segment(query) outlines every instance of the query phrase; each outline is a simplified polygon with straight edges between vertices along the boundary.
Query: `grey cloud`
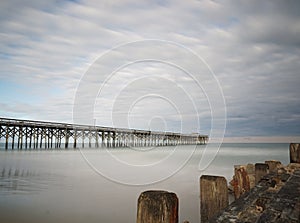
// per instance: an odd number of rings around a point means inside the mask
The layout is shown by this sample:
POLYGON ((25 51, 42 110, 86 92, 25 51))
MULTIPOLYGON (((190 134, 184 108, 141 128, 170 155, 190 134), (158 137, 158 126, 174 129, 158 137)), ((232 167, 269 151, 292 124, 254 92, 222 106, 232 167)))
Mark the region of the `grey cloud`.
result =
MULTIPOLYGON (((234 1, 170 1, 163 4, 159 1, 81 1, 77 2, 65 1, 27 1, 2 1, 0 17, 0 53, 0 80, 10 80, 32 87, 36 84, 47 90, 55 86, 62 89, 57 96, 47 93, 43 94, 44 101, 42 105, 27 101, 28 111, 25 104, 13 105, 8 101, 3 102, 1 113, 18 117, 30 116, 37 119, 57 119, 70 120, 72 115, 72 106, 80 79, 99 55, 116 45, 145 38, 165 39, 176 42, 190 48, 207 62, 216 75, 223 90, 227 105, 228 122, 227 136, 242 135, 259 135, 294 134, 299 134, 299 99, 299 58, 300 11, 299 1, 242 1, 238 4, 234 1)), ((208 132, 211 126, 210 120, 211 116, 207 99, 204 94, 192 80, 171 69, 164 73, 160 66, 146 66, 142 65, 120 70, 117 78, 107 85, 112 89, 96 100, 96 105, 103 106, 95 112, 98 124, 112 124, 105 119, 111 114, 112 96, 111 91, 118 90, 130 79, 146 73, 158 73, 163 77, 178 83, 178 87, 187 89, 197 107, 204 132, 208 132)), ((200 77, 205 67, 198 66, 185 57, 169 51, 160 50, 159 46, 147 50, 159 53, 167 57, 171 55, 200 77)), ((136 90, 135 95, 144 95, 146 91, 141 85, 124 92, 118 113, 126 106, 126 97, 136 90)), ((186 109, 183 115, 192 127, 192 109, 186 109)), ((101 85, 101 80, 96 76, 87 87, 87 89, 101 85)), ((205 80, 205 74, 199 83, 204 86, 212 86, 211 80, 205 80)), ((169 114, 174 126, 178 125, 176 116, 163 110, 159 111, 169 114)), ((162 82, 154 84, 160 95, 164 92, 162 82)), ((180 103, 186 103, 177 91, 172 97, 182 99, 180 103)), ((214 89, 206 88, 207 93, 218 96, 214 89)), ((144 105, 143 109, 151 114, 154 110, 144 105)), ((114 66, 113 62, 107 61, 106 66, 114 66)), ((137 125, 143 127, 143 117, 137 125)), ((146 53, 140 50, 141 57, 146 53)))

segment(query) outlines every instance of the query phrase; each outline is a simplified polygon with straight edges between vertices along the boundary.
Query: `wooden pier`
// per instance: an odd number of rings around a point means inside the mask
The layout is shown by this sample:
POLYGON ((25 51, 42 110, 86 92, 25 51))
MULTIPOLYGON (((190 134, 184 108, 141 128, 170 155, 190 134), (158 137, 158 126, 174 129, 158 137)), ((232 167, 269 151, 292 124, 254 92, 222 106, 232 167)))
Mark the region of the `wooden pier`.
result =
POLYGON ((166 132, 151 131, 131 129, 115 128, 96 126, 79 125, 73 124, 48 122, 0 118, 0 142, 4 142, 4 149, 36 149, 43 148, 47 149, 56 148, 84 148, 85 146, 98 148, 103 147, 140 147, 163 146, 189 145, 206 144, 208 140, 208 135, 190 134, 186 134, 166 132))

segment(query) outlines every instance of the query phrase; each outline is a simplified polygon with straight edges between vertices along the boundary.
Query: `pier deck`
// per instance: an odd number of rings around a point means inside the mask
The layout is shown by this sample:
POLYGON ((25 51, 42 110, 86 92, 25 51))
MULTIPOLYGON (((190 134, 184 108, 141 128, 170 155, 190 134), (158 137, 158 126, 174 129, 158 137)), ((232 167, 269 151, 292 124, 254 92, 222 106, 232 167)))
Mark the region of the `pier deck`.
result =
POLYGON ((88 146, 89 147, 134 147, 157 146, 169 146, 195 144, 206 144, 208 140, 208 135, 192 134, 186 134, 167 132, 150 131, 133 129, 115 128, 96 126, 81 125, 62 123, 47 122, 27 120, 0 118, 0 140, 5 142, 5 149, 16 149, 61 148, 75 148, 88 146))

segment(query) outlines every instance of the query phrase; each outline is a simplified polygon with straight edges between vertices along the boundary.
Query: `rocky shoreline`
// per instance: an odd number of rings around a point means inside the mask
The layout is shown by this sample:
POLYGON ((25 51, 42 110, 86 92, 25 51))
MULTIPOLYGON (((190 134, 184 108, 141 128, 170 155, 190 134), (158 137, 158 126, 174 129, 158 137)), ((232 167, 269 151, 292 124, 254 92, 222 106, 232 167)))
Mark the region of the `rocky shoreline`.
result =
MULTIPOLYGON (((290 164, 283 166, 280 161, 272 160, 261 163, 242 165, 236 165, 234 168, 234 175, 229 187, 225 178, 221 176, 202 175, 200 178, 200 203, 201 223, 226 223, 230 222, 243 223, 264 223, 268 222, 281 223, 296 223, 300 222, 300 143, 290 143, 290 164), (235 200, 229 205, 229 191, 234 195, 235 200)), ((178 207, 179 203, 177 195, 171 192, 156 190, 158 191, 146 191, 141 194, 138 200, 137 223, 178 223, 178 207)), ((188 223, 188 221, 183 222, 188 223)))
MULTIPOLYGON (((300 164, 296 163, 291 163, 287 166, 283 166, 278 162, 278 168, 274 169, 268 174, 264 176, 259 180, 258 184, 248 191, 245 191, 241 194, 237 193, 243 191, 235 182, 235 189, 233 189, 239 197, 216 216, 209 220, 209 222, 225 223, 230 222, 247 222, 251 223, 257 222, 298 223, 300 219, 300 164)), ((238 175, 247 179, 247 173, 240 171, 244 174, 238 175)), ((247 183, 244 183, 244 186, 248 187, 247 183)))

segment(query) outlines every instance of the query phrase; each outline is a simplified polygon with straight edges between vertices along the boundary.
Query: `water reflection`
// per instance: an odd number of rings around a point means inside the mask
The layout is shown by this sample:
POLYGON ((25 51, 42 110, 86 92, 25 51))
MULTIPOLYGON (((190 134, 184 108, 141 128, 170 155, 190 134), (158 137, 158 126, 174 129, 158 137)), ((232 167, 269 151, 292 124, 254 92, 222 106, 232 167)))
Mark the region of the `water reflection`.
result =
POLYGON ((53 185, 53 183, 57 184, 57 176, 50 174, 41 174, 35 171, 27 169, 21 169, 9 167, 7 168, 3 167, 0 172, 1 173, 0 178, 0 195, 11 194, 15 194, 38 193, 41 191, 48 189, 50 185, 53 185))
MULTIPOLYGON (((98 174, 87 164, 78 150, 8 151, 0 151, 0 211, 1 217, 0 222, 19 223, 33 223, 37 222, 50 223, 79 223, 86 222, 90 223, 109 222, 135 222, 137 201, 139 194, 143 191, 153 189, 166 190, 176 192, 180 201, 180 221, 199 222, 199 178, 201 174, 222 175, 230 180, 233 173, 233 165, 260 162, 271 159, 275 159, 288 163, 288 144, 276 145, 242 145, 223 145, 215 159, 207 169, 202 172, 198 170, 198 164, 203 152, 201 148, 197 149, 187 164, 173 176, 156 184, 141 186, 128 186, 116 183, 105 178, 98 174)), ((159 151, 152 151, 144 157, 146 153, 125 149, 112 151, 113 155, 124 161, 139 165, 144 163, 148 164, 166 155, 173 148, 166 148, 159 151)), ((107 153, 100 150, 86 150, 85 154, 97 166, 97 162, 105 164, 122 177, 142 179, 156 173, 155 169, 151 172, 141 172, 137 175, 132 175, 127 171, 107 162, 107 153)), ((177 152, 189 154, 193 147, 183 147, 177 152)), ((169 163, 164 166, 165 169, 169 168, 169 163)))

